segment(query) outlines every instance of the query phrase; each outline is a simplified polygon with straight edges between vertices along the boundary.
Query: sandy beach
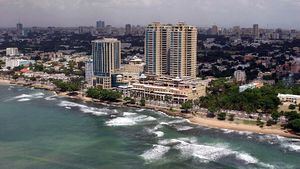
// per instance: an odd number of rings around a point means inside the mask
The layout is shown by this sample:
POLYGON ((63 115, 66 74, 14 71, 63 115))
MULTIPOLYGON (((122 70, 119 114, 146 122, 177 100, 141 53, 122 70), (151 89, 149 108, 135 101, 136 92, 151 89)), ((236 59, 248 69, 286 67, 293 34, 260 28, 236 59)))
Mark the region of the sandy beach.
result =
POLYGON ((194 124, 212 128, 225 129, 233 130, 238 131, 247 131, 256 133, 261 134, 272 134, 287 137, 292 138, 296 138, 300 139, 300 136, 290 133, 287 131, 279 128, 275 126, 276 127, 273 126, 269 127, 265 126, 262 128, 258 127, 260 126, 253 125, 239 124, 235 122, 224 121, 216 120, 218 119, 213 119, 198 117, 194 116, 187 119, 194 124))
POLYGON ((10 84, 10 80, 8 80, 0 79, 0 85, 3 84, 1 85, 6 85, 10 84))

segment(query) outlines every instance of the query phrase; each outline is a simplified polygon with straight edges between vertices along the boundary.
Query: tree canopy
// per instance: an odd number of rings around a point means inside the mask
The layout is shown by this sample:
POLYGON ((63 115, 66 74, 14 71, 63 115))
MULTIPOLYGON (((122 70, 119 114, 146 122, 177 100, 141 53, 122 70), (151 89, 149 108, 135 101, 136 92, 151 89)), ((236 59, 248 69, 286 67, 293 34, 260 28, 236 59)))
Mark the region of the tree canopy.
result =
POLYGON ((121 98, 122 96, 122 94, 120 92, 106 89, 95 88, 95 87, 93 88, 89 88, 87 92, 86 92, 88 97, 105 101, 110 101, 114 102, 121 98))

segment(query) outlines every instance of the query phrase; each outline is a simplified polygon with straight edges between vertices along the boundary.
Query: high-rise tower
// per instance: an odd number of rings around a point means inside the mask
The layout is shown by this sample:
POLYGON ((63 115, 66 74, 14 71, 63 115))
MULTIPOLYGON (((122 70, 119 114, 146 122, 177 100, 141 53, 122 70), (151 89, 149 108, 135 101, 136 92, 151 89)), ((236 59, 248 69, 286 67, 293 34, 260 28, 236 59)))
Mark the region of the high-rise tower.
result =
POLYGON ((164 75, 169 75, 172 77, 189 77, 196 78, 196 66, 197 44, 197 30, 195 27, 180 23, 176 25, 167 25, 156 22, 155 23, 148 25, 146 29, 145 42, 146 73, 149 75, 155 75, 159 76, 164 75))
POLYGON ((115 39, 108 39, 104 38, 106 39, 92 41, 92 48, 93 66, 93 70, 95 78, 96 86, 99 86, 105 89, 110 88, 111 88, 111 75, 117 71, 120 67, 121 61, 121 43, 119 40, 115 39))

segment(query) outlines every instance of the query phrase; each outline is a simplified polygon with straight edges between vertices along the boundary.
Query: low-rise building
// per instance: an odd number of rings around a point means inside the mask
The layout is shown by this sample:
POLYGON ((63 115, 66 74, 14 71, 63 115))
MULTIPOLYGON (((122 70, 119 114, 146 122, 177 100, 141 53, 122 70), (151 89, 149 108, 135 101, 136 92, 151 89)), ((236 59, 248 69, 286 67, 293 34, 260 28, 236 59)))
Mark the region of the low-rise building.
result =
POLYGON ((19 55, 19 53, 18 48, 6 48, 6 56, 15 56, 19 55))
POLYGON ((247 82, 246 81, 246 75, 245 71, 239 70, 238 70, 234 72, 234 77, 236 82, 241 83, 247 82))
POLYGON ((263 86, 263 83, 258 82, 254 82, 252 83, 240 86, 239 87, 239 92, 241 93, 247 90, 247 89, 251 89, 260 88, 263 86))
POLYGON ((140 78, 142 79, 138 82, 134 83, 125 87, 123 86, 118 88, 125 94, 130 97, 142 99, 143 98, 147 100, 161 101, 170 102, 176 104, 180 104, 189 100, 194 100, 206 95, 206 88, 210 80, 190 79, 184 79, 186 80, 178 79, 171 79, 167 77, 160 77, 156 79, 147 78, 149 79, 140 78))
POLYGON ((279 93, 277 97, 279 98, 281 102, 284 102, 296 104, 300 104, 300 95, 283 94, 281 94, 279 93))
POLYGON ((30 64, 34 64, 35 62, 34 60, 30 60, 18 59, 13 59, 7 58, 5 61, 5 67, 6 69, 10 68, 12 69, 19 66, 29 66, 30 64))

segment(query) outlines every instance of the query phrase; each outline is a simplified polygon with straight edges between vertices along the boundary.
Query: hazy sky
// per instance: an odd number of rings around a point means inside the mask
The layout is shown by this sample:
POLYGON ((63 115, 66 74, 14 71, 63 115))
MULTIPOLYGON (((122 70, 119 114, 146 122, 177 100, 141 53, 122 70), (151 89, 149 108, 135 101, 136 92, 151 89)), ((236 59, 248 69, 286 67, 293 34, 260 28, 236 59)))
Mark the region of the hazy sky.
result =
POLYGON ((19 17, 24 26, 70 26, 95 25, 95 20, 105 20, 107 24, 118 26, 122 26, 127 23, 144 25, 153 21, 159 21, 169 23, 174 23, 180 21, 184 21, 187 23, 198 26, 209 26, 215 24, 225 27, 240 25, 246 27, 251 27, 253 23, 257 23, 266 28, 275 28, 279 27, 286 28, 300 28, 300 0, 0 0, 0 27, 10 27, 15 25, 19 17))

